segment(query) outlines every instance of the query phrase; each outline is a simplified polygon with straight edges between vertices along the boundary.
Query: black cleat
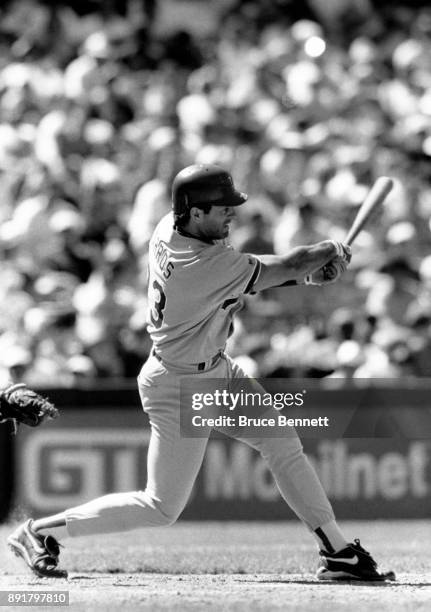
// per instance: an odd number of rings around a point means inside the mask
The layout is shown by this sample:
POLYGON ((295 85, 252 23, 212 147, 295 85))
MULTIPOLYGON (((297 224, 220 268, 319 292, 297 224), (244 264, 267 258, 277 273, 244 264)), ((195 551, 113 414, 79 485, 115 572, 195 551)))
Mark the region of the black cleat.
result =
POLYGON ((370 554, 360 544, 359 539, 355 539, 353 543, 348 544, 347 547, 336 553, 329 553, 325 551, 320 551, 321 558, 321 562, 317 572, 317 578, 320 580, 343 580, 374 581, 383 582, 389 580, 395 580, 395 574, 392 572, 380 573, 377 569, 377 564, 370 554))
POLYGON ((7 540, 9 547, 17 557, 21 557, 29 568, 39 577, 58 578, 67 578, 67 571, 57 569, 60 550, 59 544, 55 538, 51 535, 45 536, 39 534, 32 529, 32 518, 21 525, 9 536, 7 540))

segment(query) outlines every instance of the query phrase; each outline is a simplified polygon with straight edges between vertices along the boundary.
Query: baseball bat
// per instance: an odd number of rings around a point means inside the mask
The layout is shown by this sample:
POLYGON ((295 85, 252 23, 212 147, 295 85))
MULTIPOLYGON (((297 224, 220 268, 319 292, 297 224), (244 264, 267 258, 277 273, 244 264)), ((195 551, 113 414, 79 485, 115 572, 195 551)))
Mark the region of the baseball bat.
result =
POLYGON ((373 214, 383 202, 392 189, 394 183, 391 178, 382 176, 377 179, 371 188, 360 208, 350 228, 344 241, 344 243, 350 246, 356 238, 357 236, 369 221, 373 214))

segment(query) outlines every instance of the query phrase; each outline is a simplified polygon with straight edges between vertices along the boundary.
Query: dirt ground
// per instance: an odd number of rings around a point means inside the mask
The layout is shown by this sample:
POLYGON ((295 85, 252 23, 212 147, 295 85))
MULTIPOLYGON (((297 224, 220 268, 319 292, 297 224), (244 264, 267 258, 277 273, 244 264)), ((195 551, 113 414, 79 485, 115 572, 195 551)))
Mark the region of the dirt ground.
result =
MULTIPOLYGON (((354 536, 360 535, 363 545, 371 551, 383 569, 394 569, 397 574, 397 581, 381 584, 348 583, 320 583, 313 577, 317 559, 314 544, 300 525, 293 523, 180 523, 169 529, 154 529, 109 537, 68 540, 61 556, 63 567, 69 570, 69 578, 65 580, 39 579, 27 571, 26 567, 7 550, 4 540, 12 526, 0 526, 0 590, 69 591, 70 609, 78 611, 105 610, 194 610, 253 611, 290 610, 330 612, 341 610, 422 611, 430 610, 431 594, 430 550, 431 544, 431 521, 380 521, 376 523, 367 522, 347 523, 342 527, 354 536)), ((37 610, 53 608, 38 605, 37 610)), ((9 609, 23 609, 12 605, 9 609)))

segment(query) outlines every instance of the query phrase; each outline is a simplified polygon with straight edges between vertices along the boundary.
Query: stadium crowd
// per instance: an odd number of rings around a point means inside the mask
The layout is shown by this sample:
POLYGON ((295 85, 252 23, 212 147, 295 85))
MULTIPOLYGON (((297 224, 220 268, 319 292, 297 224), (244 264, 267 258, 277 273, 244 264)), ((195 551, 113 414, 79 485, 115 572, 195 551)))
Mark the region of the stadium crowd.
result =
POLYGON ((371 1, 345 0, 325 3, 317 12, 311 0, 289 12, 287 0, 226 2, 211 33, 180 29, 166 33, 157 30, 157 2, 128 2, 119 10, 86 13, 67 5, 23 0, 5 3, 0 11, 0 176, 2 199, 0 207, 0 380, 12 378, 40 385, 70 385, 99 378, 135 377, 151 346, 146 329, 146 251, 153 228, 170 207, 170 183, 179 169, 193 162, 217 163, 231 170, 238 188, 249 193, 249 202, 238 210, 238 222, 231 235, 233 245, 244 251, 285 253, 290 247, 327 238, 342 239, 370 185, 380 175, 393 176, 397 183, 379 217, 356 241, 351 267, 341 282, 325 287, 275 289, 246 299, 228 348, 254 376, 322 376, 391 378, 431 375, 431 180, 431 9, 396 4, 378 11, 371 1))

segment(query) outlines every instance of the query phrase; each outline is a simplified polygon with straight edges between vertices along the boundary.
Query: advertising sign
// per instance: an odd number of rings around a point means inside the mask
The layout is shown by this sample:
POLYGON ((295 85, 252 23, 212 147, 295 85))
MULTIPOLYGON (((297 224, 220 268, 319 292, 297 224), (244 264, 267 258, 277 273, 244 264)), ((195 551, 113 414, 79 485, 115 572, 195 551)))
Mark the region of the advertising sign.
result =
MULTIPOLYGON (((146 479, 146 455, 150 434, 147 419, 138 407, 99 406, 95 409, 64 409, 60 419, 36 430, 22 428, 16 441, 15 458, 16 471, 21 476, 17 479, 16 502, 34 517, 56 512, 110 492, 145 489, 146 479)), ((375 438, 307 439, 303 441, 305 449, 318 474, 339 518, 426 518, 431 514, 431 439, 375 438)), ((219 436, 209 441, 203 464, 182 519, 278 519, 293 518, 293 514, 281 498, 270 472, 262 457, 245 443, 219 436)))

